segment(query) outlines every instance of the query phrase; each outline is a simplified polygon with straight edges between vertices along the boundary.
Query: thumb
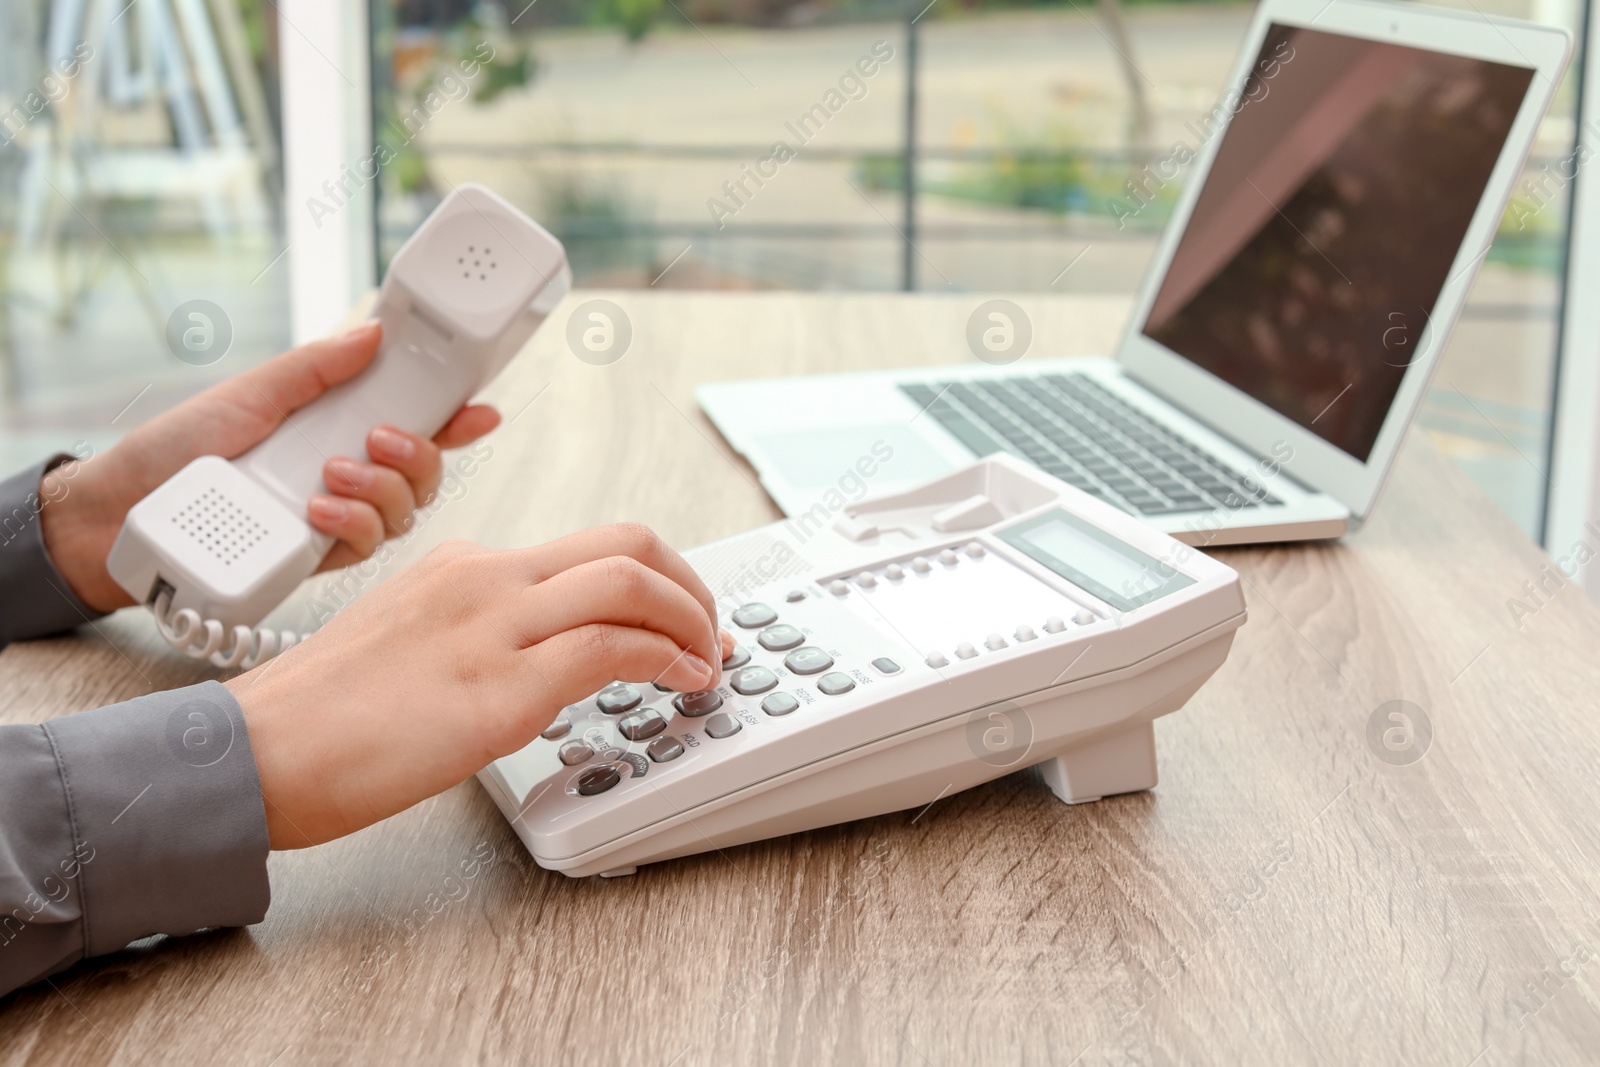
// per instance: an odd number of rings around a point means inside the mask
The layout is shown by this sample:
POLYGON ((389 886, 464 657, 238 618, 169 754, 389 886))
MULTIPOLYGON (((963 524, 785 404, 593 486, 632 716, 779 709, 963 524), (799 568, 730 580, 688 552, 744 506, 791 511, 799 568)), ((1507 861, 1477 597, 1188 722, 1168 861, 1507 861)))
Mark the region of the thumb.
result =
POLYGON ((280 355, 228 381, 224 386, 233 395, 230 399, 273 423, 311 402, 331 388, 354 377, 369 365, 378 348, 382 333, 381 325, 375 320, 368 320, 340 335, 307 343, 280 355))

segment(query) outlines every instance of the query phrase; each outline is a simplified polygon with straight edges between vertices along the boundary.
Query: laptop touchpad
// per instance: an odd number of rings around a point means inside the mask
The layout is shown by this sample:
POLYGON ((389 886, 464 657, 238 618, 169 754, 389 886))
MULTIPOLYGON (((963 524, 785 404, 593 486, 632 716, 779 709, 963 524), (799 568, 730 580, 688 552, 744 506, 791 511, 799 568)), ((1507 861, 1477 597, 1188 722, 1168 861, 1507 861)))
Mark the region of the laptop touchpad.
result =
POLYGON ((929 480, 953 469, 951 464, 933 450, 913 429, 903 424, 893 423, 818 427, 756 436, 755 443, 779 475, 791 485, 801 490, 837 488, 850 494, 866 495, 857 486, 863 482, 871 493, 896 485, 929 480))

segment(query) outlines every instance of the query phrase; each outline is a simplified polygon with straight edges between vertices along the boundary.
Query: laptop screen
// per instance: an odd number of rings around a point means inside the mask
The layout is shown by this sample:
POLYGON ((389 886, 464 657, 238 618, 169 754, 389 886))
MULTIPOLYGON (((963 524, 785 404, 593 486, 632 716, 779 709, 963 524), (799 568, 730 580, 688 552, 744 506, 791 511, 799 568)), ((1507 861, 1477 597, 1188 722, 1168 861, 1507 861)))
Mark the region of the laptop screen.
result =
POLYGON ((1143 327, 1146 336, 1312 431, 1360 461, 1366 462, 1438 298, 1533 76, 1534 70, 1274 23, 1264 43, 1143 327))

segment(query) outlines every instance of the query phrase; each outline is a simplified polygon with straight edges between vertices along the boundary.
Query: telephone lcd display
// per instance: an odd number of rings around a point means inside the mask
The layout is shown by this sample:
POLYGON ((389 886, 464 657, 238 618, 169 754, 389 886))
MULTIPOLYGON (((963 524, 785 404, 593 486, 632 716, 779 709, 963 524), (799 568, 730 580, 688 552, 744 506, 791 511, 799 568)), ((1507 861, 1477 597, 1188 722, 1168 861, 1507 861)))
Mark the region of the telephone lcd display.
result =
POLYGON ((1195 583, 1191 578, 1067 512, 1057 509, 996 533, 1000 539, 1118 610, 1132 610, 1195 583))

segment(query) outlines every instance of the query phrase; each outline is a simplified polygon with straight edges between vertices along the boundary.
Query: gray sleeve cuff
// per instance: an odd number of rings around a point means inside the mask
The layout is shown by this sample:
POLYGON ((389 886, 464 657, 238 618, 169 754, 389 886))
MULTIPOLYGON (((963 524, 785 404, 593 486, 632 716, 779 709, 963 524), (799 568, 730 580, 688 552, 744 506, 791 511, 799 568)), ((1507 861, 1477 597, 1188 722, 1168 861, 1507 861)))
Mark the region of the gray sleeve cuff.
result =
POLYGON ((43 725, 56 753, 76 848, 93 852, 82 860, 80 876, 84 956, 112 952, 150 934, 184 934, 207 928, 249 925, 263 919, 270 899, 267 875, 268 833, 258 774, 242 713, 229 690, 214 681, 53 720, 43 725))
POLYGON ((153 933, 180 935, 207 928, 246 925, 262 920, 269 904, 267 827, 258 776, 242 713, 229 691, 218 682, 209 682, 32 725, 0 725, 0 995, 59 971, 84 958, 114 951, 153 933))
POLYGON ((45 505, 38 492, 43 474, 73 457, 61 454, 0 483, 0 649, 12 641, 62 632, 102 616, 77 598, 51 561, 43 542, 40 513, 45 505))

